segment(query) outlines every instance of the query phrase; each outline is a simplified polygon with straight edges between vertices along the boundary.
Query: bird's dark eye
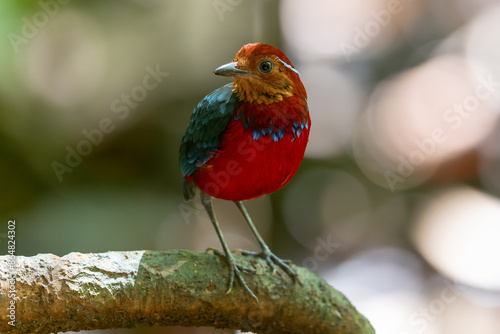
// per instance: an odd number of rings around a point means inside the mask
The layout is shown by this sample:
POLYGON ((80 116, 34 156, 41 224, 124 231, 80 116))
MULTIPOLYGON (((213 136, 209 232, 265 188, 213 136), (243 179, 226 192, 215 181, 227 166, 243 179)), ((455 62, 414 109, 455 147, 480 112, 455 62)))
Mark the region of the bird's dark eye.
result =
POLYGON ((270 73, 273 68, 273 63, 270 61, 264 61, 259 64, 259 71, 263 73, 270 73))

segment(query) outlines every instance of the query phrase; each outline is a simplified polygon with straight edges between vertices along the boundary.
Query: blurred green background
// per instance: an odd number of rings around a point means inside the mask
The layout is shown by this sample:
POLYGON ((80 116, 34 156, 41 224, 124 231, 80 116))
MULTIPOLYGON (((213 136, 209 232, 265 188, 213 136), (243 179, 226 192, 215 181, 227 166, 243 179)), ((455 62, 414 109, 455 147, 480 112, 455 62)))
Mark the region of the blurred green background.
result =
MULTIPOLYGON (((498 333, 500 326, 500 117, 500 1, 453 0, 418 1, 404 0, 348 1, 136 0, 110 1, 47 0, 35 1, 0 1, 0 223, 0 253, 7 253, 7 220, 16 219, 16 255, 32 256, 38 253, 103 252, 111 250, 170 249, 184 248, 199 251, 219 246, 214 230, 199 203, 185 203, 182 198, 182 178, 177 164, 179 144, 193 108, 205 95, 229 81, 212 74, 215 68, 230 61, 242 45, 252 42, 268 42, 282 49, 299 70, 309 96, 312 125, 310 141, 303 164, 289 185, 275 194, 249 202, 247 209, 275 253, 317 272, 348 297, 381 334, 428 333, 498 333)), ((231 248, 259 249, 232 202, 215 201, 215 210, 231 248)), ((212 329, 150 328, 109 331, 113 333, 223 333, 212 329)))

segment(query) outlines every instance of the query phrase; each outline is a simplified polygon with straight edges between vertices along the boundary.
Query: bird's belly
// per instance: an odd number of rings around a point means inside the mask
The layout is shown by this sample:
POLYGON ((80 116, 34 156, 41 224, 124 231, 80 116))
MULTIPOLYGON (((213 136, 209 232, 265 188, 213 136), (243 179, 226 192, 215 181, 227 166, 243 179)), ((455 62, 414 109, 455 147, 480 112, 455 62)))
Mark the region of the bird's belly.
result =
POLYGON ((254 140, 252 133, 243 129, 236 129, 232 128, 224 137, 221 143, 221 149, 207 162, 207 166, 198 170, 191 178, 202 191, 216 198, 235 201, 252 199, 275 191, 287 184, 296 172, 302 160, 307 143, 309 132, 307 128, 298 138, 292 133, 286 133, 283 138, 275 142, 271 135, 261 136, 254 140))

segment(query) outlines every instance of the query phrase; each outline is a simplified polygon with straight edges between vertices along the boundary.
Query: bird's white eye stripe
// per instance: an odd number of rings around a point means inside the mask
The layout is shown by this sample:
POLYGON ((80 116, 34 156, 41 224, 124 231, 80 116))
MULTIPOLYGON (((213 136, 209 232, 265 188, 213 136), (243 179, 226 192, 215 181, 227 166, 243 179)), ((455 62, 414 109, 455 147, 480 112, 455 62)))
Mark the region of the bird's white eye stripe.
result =
POLYGON ((296 73, 300 78, 300 73, 294 68, 282 60, 278 57, 276 57, 282 64, 288 68, 296 73))

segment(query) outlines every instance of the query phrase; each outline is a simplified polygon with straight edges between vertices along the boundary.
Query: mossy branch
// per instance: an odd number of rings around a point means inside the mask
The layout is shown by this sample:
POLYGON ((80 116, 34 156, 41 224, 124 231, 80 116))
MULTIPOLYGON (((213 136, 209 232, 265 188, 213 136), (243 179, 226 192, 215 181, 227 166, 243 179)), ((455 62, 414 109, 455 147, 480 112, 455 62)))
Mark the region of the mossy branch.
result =
POLYGON ((264 260, 234 255, 238 263, 255 269, 255 273, 246 275, 247 282, 260 301, 255 301, 236 283, 231 292, 226 294, 228 266, 222 259, 212 254, 175 250, 166 252, 152 251, 111 252, 99 254, 70 253, 62 258, 48 253, 30 257, 17 256, 15 265, 17 272, 15 287, 17 291, 11 291, 9 280, 11 257, 0 255, 0 333, 47 333, 114 328, 128 328, 144 326, 209 326, 219 328, 239 329, 259 333, 375 333, 369 323, 349 302, 343 295, 331 287, 320 277, 306 269, 294 266, 298 273, 300 282, 295 282, 279 271, 272 275, 264 260), (8 316, 15 294, 15 320, 8 316))

